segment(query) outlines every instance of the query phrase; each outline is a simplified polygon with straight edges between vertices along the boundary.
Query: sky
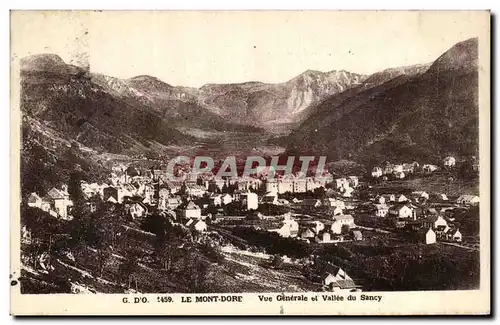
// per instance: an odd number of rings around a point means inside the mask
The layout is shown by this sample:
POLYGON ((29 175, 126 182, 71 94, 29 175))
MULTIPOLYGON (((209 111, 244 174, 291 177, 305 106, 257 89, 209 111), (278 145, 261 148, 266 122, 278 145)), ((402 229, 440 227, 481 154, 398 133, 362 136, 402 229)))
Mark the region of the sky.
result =
POLYGON ((91 71, 121 78, 128 78, 139 75, 152 75, 172 85, 199 87, 207 83, 232 83, 249 81, 284 82, 309 69, 322 71, 341 70, 364 74, 369 74, 392 67, 431 62, 456 43, 478 35, 490 24, 485 12, 382 12, 290 11, 212 12, 206 11, 162 12, 148 11, 68 12, 20 11, 11 13, 11 47, 14 60, 33 54, 52 53, 59 55, 65 62, 90 67, 91 71))

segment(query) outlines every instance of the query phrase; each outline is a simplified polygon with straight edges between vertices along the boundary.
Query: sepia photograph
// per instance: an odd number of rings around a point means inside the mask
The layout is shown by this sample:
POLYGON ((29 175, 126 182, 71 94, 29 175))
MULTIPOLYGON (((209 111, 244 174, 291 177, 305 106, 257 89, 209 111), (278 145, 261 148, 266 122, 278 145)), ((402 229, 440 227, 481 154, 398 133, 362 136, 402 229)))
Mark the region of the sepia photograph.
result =
POLYGON ((96 313, 111 299, 118 309, 106 313, 186 314, 232 313, 320 314, 453 313, 489 313, 490 258, 489 125, 490 12, 484 11, 78 11, 11 11, 11 193, 11 281, 11 313, 96 313), (405 297, 434 303, 432 310, 419 310, 396 305, 405 297), (469 311, 453 309, 449 298, 473 297, 469 311), (29 307, 21 301, 44 302, 58 298, 59 307, 29 307), (332 310, 332 303, 349 304, 344 311, 332 310), (300 311, 300 302, 317 306, 300 311))

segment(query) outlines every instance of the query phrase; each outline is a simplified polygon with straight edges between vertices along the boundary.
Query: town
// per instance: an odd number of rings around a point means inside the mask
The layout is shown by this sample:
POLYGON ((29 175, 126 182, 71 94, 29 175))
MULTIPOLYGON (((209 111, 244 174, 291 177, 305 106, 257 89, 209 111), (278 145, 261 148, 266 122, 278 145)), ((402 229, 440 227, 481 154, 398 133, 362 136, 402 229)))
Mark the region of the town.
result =
MULTIPOLYGON (((43 211, 55 219, 71 222, 83 208, 76 208, 75 192, 80 205, 95 213, 101 203, 121 212, 128 223, 125 229, 144 235, 159 236, 153 219, 181 229, 199 244, 210 238, 217 238, 216 243, 210 241, 220 255, 231 253, 265 256, 272 270, 287 263, 315 269, 307 276, 323 290, 337 292, 361 291, 364 286, 346 270, 330 261, 318 266, 314 255, 314 251, 355 243, 368 247, 390 240, 411 245, 446 245, 465 250, 478 250, 478 234, 462 228, 457 216, 463 216, 478 211, 479 197, 471 193, 455 194, 383 187, 388 184, 413 177, 431 177, 440 173, 451 173, 458 168, 455 157, 446 157, 441 166, 426 164, 420 166, 418 162, 395 164, 384 162, 365 175, 333 175, 327 172, 327 177, 316 178, 300 172, 271 178, 263 171, 241 177, 218 177, 208 172, 200 173, 187 165, 182 168, 186 181, 173 180, 165 169, 122 163, 114 164, 105 183, 90 183, 77 177, 78 191, 66 184, 49 190, 45 195, 33 192, 25 199, 29 208, 43 211), (276 250, 277 237, 295 244, 290 249, 276 250)), ((34 243, 30 228, 24 224, 22 234, 24 244, 34 243)), ((477 172, 477 164, 471 164, 470 173, 477 172)), ((47 262, 38 262, 46 272, 47 262)), ((464 226, 470 228, 468 219, 464 226)))

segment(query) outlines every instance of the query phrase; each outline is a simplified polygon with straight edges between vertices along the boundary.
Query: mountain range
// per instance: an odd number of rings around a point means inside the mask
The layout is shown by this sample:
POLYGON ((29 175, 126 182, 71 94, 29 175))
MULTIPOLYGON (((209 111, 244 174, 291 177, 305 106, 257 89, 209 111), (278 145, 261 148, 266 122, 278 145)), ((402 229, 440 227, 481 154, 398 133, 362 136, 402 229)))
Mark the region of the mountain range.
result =
POLYGON ((58 55, 48 54, 32 55, 21 60, 21 109, 28 126, 36 126, 39 133, 52 134, 97 150, 115 153, 135 153, 166 146, 192 146, 200 141, 196 130, 203 131, 214 144, 218 142, 217 134, 229 132, 238 148, 238 134, 267 134, 291 153, 326 154, 333 160, 350 159, 369 164, 388 159, 400 160, 439 157, 446 154, 478 155, 478 100, 477 39, 470 39, 455 45, 432 63, 387 69, 370 75, 364 75, 342 71, 323 72, 308 70, 286 82, 273 84, 254 81, 234 84, 207 84, 199 88, 174 86, 152 76, 143 75, 127 79, 121 79, 92 72, 85 68, 67 64, 58 55))
POLYGON ((337 95, 327 96, 320 102, 309 109, 310 116, 286 138, 286 144, 291 151, 308 152, 327 154, 332 160, 349 159, 368 164, 374 164, 387 159, 401 161, 419 159, 442 159, 445 155, 478 156, 478 92, 477 39, 473 38, 456 44, 429 65, 423 65, 386 70, 370 76, 361 84, 337 95))

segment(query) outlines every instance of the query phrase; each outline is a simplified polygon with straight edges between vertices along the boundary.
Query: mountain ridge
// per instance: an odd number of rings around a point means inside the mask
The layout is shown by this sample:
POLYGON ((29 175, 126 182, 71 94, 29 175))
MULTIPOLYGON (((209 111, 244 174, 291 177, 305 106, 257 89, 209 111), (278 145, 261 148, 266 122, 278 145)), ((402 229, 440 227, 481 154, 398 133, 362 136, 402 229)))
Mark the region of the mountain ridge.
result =
POLYGON ((399 160, 432 159, 439 162, 439 157, 449 154, 458 155, 478 155, 478 106, 477 39, 469 39, 453 46, 427 67, 411 68, 412 74, 402 73, 396 77, 389 76, 389 81, 385 81, 386 77, 380 75, 376 78, 380 84, 367 86, 362 85, 326 98, 315 108, 311 110, 312 114, 284 140, 291 151, 323 153, 329 155, 331 159, 354 159, 371 165, 387 159, 399 160))

